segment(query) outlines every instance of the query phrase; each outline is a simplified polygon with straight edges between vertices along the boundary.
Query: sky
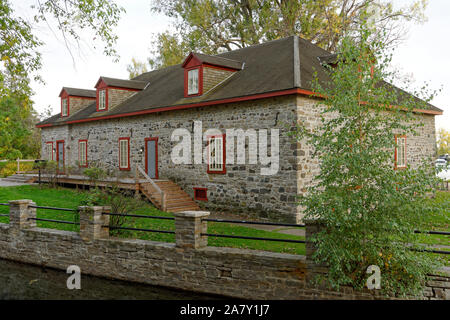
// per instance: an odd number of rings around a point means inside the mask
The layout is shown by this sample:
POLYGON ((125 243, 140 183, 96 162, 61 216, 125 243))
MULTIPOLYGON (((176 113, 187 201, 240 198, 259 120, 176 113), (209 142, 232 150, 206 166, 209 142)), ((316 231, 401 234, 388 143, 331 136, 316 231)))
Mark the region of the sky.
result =
MULTIPOLYGON (((120 57, 119 62, 113 62, 112 58, 103 55, 101 46, 94 48, 88 43, 92 36, 88 34, 83 35, 82 51, 72 50, 74 60, 69 52, 56 29, 52 31, 46 26, 35 26, 36 34, 46 43, 41 49, 43 60, 42 75, 46 84, 33 82, 35 108, 39 113, 50 107, 54 114, 60 111, 60 100, 58 96, 63 86, 70 87, 92 89, 100 76, 128 79, 127 66, 133 57, 144 62, 150 54, 152 35, 172 28, 170 20, 163 16, 150 12, 150 0, 116 0, 117 3, 125 8, 126 12, 122 17, 116 30, 119 38, 116 47, 120 57)), ((445 60, 450 49, 449 33, 450 29, 450 0, 429 0, 426 15, 428 19, 426 23, 418 25, 411 25, 406 40, 395 49, 392 66, 413 77, 416 86, 420 87, 424 82, 428 82, 433 89, 443 89, 433 100, 432 104, 443 110, 445 115, 436 116, 436 129, 444 128, 450 132, 450 62, 445 60)), ((28 8, 36 0, 22 0, 14 3, 17 12, 21 12, 21 16, 31 21, 33 11, 28 8)), ((414 0, 394 0, 394 4, 402 6, 414 0)))

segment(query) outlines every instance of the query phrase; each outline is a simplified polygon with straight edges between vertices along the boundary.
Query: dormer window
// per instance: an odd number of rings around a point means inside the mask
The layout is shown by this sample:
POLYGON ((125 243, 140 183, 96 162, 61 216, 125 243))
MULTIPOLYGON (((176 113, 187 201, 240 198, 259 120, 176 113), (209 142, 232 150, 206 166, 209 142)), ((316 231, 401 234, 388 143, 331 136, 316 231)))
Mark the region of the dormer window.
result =
POLYGON ((132 96, 136 94, 140 91, 146 89, 149 83, 145 81, 120 79, 101 76, 95 85, 97 101, 96 106, 96 110, 102 112, 109 111, 119 105, 132 96))
POLYGON ((105 110, 106 108, 106 89, 102 89, 104 90, 99 90, 99 96, 98 109, 101 110, 105 110))
POLYGON ((68 100, 69 99, 66 98, 62 99, 62 109, 61 113, 63 117, 68 116, 69 114, 68 104, 68 100))
POLYGON ((181 66, 184 70, 184 97, 188 98, 202 95, 207 93, 228 79, 239 70, 242 70, 244 64, 241 62, 217 56, 212 56, 196 53, 190 53, 181 66))
POLYGON ((199 69, 197 68, 198 69, 193 69, 188 71, 188 95, 198 94, 199 92, 199 69))

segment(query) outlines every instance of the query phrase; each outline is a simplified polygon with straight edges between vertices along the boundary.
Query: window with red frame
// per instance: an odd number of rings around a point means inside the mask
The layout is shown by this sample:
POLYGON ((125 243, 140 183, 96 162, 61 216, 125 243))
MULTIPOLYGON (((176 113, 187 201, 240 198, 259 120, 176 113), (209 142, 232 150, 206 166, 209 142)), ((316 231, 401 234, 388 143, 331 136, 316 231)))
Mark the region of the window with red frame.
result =
POLYGON ((87 140, 79 140, 78 147, 78 159, 80 167, 87 167, 87 140))
POLYGON ((106 89, 101 89, 98 94, 99 96, 98 106, 98 110, 105 110, 106 108, 106 89))
POLYGON ((207 196, 207 188, 193 188, 194 190, 194 200, 204 201, 208 201, 207 196))
POLYGON ((66 98, 62 99, 62 116, 64 117, 69 115, 68 112, 69 114, 68 107, 68 100, 69 99, 66 98))
POLYGON ((404 135, 396 135, 395 138, 396 145, 395 152, 395 168, 406 168, 407 164, 407 159, 406 154, 407 150, 406 145, 406 136, 404 135))
POLYGON ((188 71, 188 95, 198 94, 199 92, 199 69, 197 68, 198 69, 193 69, 188 71))
POLYGON ((210 173, 222 173, 222 174, 226 173, 225 162, 226 157, 225 156, 225 134, 221 135, 217 135, 208 137, 208 168, 207 172, 210 173))
POLYGON ((119 138, 119 169, 122 170, 128 170, 130 169, 129 156, 129 138, 119 138))

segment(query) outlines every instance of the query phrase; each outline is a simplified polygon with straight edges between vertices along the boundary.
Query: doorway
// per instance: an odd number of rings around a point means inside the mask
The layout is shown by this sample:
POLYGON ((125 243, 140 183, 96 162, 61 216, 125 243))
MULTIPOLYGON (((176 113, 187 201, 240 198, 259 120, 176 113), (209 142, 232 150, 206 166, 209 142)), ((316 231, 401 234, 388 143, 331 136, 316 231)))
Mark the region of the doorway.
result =
POLYGON ((158 179, 158 138, 156 137, 154 138, 146 138, 145 141, 145 170, 148 176, 153 179, 158 179))

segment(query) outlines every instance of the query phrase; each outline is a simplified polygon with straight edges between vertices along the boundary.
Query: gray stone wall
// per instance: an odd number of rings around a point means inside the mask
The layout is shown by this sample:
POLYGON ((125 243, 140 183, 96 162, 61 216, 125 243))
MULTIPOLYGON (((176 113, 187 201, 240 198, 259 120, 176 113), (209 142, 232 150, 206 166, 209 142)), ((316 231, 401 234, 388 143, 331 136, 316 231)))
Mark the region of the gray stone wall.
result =
MULTIPOLYGON (((203 187, 208 189, 208 202, 198 201, 201 206, 210 210, 253 213, 261 218, 268 217, 280 220, 297 221, 298 207, 296 203, 297 186, 296 169, 296 142, 286 135, 290 128, 285 124, 291 124, 296 116, 296 97, 282 97, 235 104, 230 104, 150 114, 137 117, 130 117, 84 123, 60 127, 42 128, 43 141, 56 141, 64 133, 66 144, 66 165, 74 166, 78 156, 78 139, 88 139, 88 163, 96 162, 106 167, 112 175, 122 176, 133 176, 136 163, 145 168, 145 155, 138 151, 145 146, 145 138, 158 136, 158 163, 160 179, 169 179, 177 183, 193 198, 193 187, 203 187), (212 128, 220 129, 224 133, 227 128, 240 129, 268 129, 268 142, 270 142, 270 129, 279 128, 280 162, 278 174, 265 176, 260 173, 262 167, 268 167, 258 164, 248 164, 248 147, 246 164, 226 165, 226 174, 207 174, 207 164, 174 164, 171 159, 171 153, 177 141, 171 142, 172 132, 178 128, 188 129, 194 139, 193 130, 193 120, 202 121, 203 132, 212 128), (131 171, 119 171, 118 166, 118 137, 130 137, 131 158, 131 171)), ((232 143, 227 138, 227 145, 232 143)))
MULTIPOLYGON (((208 202, 198 201, 199 205, 208 210, 253 214, 259 217, 292 222, 300 222, 302 217, 301 208, 297 204, 297 195, 304 193, 314 177, 320 171, 318 160, 311 157, 312 149, 302 141, 296 142, 286 135, 293 128, 293 124, 301 121, 308 126, 316 126, 320 124, 318 116, 319 110, 315 100, 305 97, 285 96, 231 104, 212 106, 91 122, 56 127, 42 128, 42 143, 64 139, 66 142, 66 165, 74 166, 78 156, 78 139, 88 139, 88 163, 99 163, 108 169, 112 175, 122 176, 133 176, 136 163, 145 168, 145 154, 138 151, 145 146, 145 138, 158 137, 158 164, 159 178, 172 180, 177 183, 193 198, 193 187, 207 188, 208 202), (262 164, 249 164, 248 151, 253 145, 246 141, 246 164, 226 164, 226 174, 207 174, 207 164, 174 164, 171 159, 171 151, 179 142, 170 140, 174 129, 185 128, 193 136, 194 120, 202 121, 204 131, 213 128, 219 128, 224 134, 226 129, 265 129, 269 130, 268 142, 270 139, 270 129, 279 129, 280 160, 279 171, 274 175, 261 175, 262 164), (122 171, 118 170, 118 137, 130 137, 130 153, 131 171, 122 171)), ((419 118, 425 125, 418 128, 418 136, 407 137, 407 157, 409 165, 416 166, 421 158, 434 156, 435 150, 434 116, 420 114, 419 118)), ((227 138, 227 146, 232 142, 227 138)))
MULTIPOLYGON (((132 239, 119 239, 109 238, 103 227, 109 221, 104 221, 99 207, 80 207, 80 234, 74 232, 37 228, 32 224, 21 223, 36 215, 35 209, 27 207, 33 204, 31 200, 10 201, 10 214, 13 224, 0 224, 0 258, 65 270, 71 265, 79 266, 82 273, 103 277, 163 286, 199 292, 216 294, 245 299, 387 299, 376 291, 357 292, 347 287, 337 292, 312 286, 308 279, 308 273, 314 273, 305 256, 231 248, 205 247, 206 243, 201 237, 193 237, 205 222, 200 221, 201 216, 207 216, 207 213, 187 212, 176 215, 176 244, 132 239)), ((425 289, 425 299, 450 300, 450 277, 443 275, 431 278, 425 289)))
MULTIPOLYGON (((435 120, 434 115, 420 114, 415 114, 414 118, 415 128, 417 135, 407 135, 407 151, 406 155, 407 161, 407 165, 416 168, 420 164, 422 160, 434 159, 436 154, 435 120)), ((301 140, 297 145, 297 186, 298 194, 304 194, 308 186, 312 185, 313 181, 313 177, 317 175, 320 171, 319 163, 317 159, 312 158, 313 148, 301 140)), ((297 122, 312 128, 316 127, 320 125, 320 120, 319 115, 322 109, 317 106, 317 100, 299 96, 297 98, 297 122)), ((394 150, 392 150, 392 165, 394 165, 394 150)), ((297 217, 302 218, 301 214, 297 217)), ((331 118, 332 114, 327 116, 331 118)), ((385 116, 389 116, 388 112, 385 116)))

